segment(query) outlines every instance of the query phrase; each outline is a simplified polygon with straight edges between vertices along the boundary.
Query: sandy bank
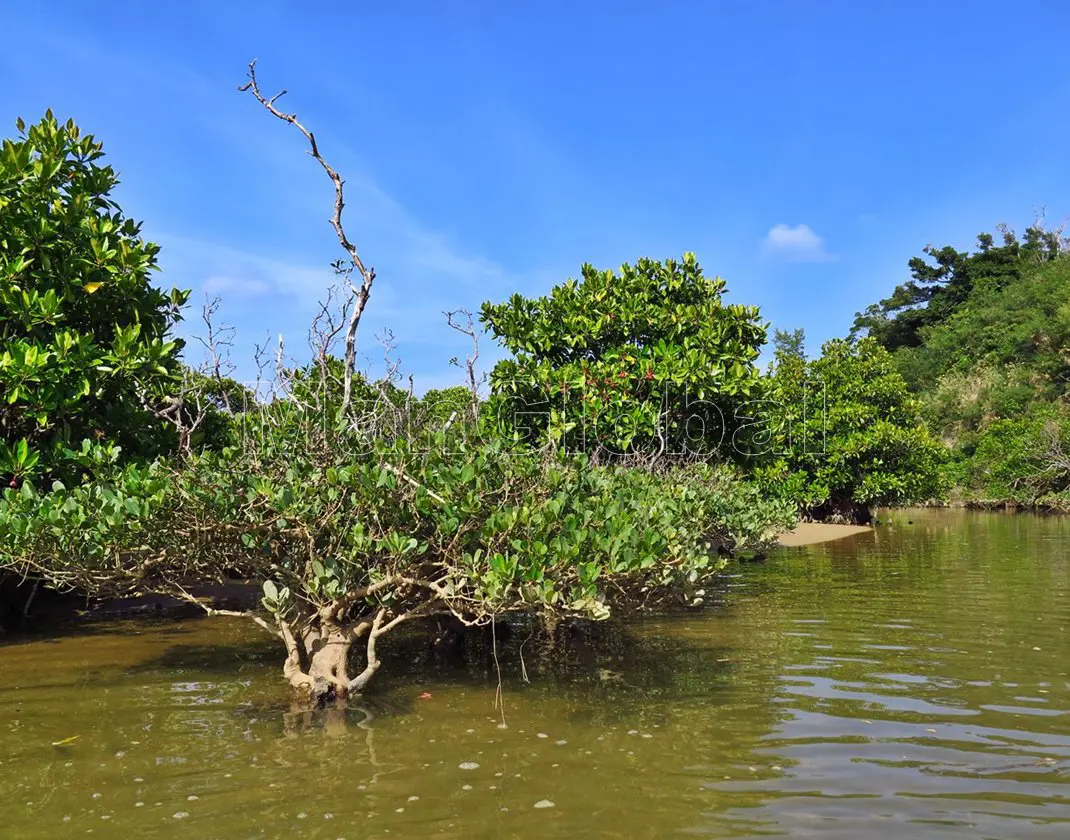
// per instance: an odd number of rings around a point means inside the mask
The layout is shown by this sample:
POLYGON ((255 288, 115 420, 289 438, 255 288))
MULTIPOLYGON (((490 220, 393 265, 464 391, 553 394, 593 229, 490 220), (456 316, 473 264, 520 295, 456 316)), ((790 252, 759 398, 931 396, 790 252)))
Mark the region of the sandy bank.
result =
POLYGON ((800 547, 834 540, 860 533, 868 532, 873 529, 869 526, 828 524, 822 523, 800 523, 795 529, 781 535, 778 541, 778 545, 786 547, 800 547))

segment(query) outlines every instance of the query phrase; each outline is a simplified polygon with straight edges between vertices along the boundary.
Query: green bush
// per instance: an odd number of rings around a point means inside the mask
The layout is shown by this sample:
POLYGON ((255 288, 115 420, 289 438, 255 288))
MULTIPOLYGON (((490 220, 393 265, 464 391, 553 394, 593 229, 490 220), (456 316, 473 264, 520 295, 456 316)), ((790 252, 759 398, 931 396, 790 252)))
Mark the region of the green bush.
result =
POLYGON ((503 304, 483 304, 482 320, 514 357, 498 363, 490 376, 493 394, 488 411, 507 433, 532 444, 550 441, 574 451, 616 454, 634 452, 709 453, 719 449, 731 454, 730 440, 736 423, 736 408, 758 392, 760 377, 755 361, 766 336, 756 308, 724 303, 725 281, 706 277, 693 254, 686 254, 681 262, 642 259, 615 272, 583 265, 581 281, 570 280, 554 288, 548 296, 533 299, 515 295, 503 304))
POLYGON ((1039 404, 1019 416, 993 419, 968 438, 957 461, 956 479, 962 495, 973 501, 1012 501, 1026 505, 1037 504, 1042 498, 1064 494, 1070 487, 1070 456, 1066 452, 1066 445, 1070 440, 1070 416, 1056 406, 1039 404))
POLYGON ((344 427, 326 426, 295 402, 280 400, 247 417, 239 445, 194 454, 181 464, 114 465, 107 480, 42 492, 29 486, 6 492, 0 506, 0 541, 14 570, 42 575, 56 585, 94 594, 147 591, 185 595, 190 587, 237 576, 263 587, 264 622, 287 646, 286 676, 296 688, 318 694, 361 689, 378 669, 375 640, 399 623, 420 616, 449 615, 467 624, 480 624, 512 612, 604 618, 614 604, 646 607, 701 599, 703 588, 724 563, 718 550, 765 546, 793 521, 791 505, 767 500, 724 470, 701 466, 653 472, 612 466, 593 467, 585 455, 567 456, 473 441, 464 433, 439 433, 430 449, 405 438, 379 439, 368 453, 367 438, 344 427), (345 655, 359 638, 367 646, 364 671, 350 679, 345 655))
POLYGON ((755 475, 764 488, 794 497, 814 517, 868 518, 868 507, 931 499, 944 493, 941 467, 945 457, 944 447, 922 426, 918 402, 911 396, 889 353, 873 338, 857 340, 834 340, 824 343, 821 357, 809 362, 797 356, 779 358, 768 383, 771 460, 758 468, 755 475))
POLYGON ((124 216, 109 194, 118 182, 112 167, 101 165, 102 147, 92 136, 83 136, 73 122, 60 125, 50 111, 40 122, 27 128, 20 119, 17 139, 4 141, 0 153, 0 430, 0 478, 10 485, 34 476, 61 476, 73 481, 83 466, 78 456, 82 439, 121 444, 124 455, 156 455, 174 443, 173 433, 150 411, 173 391, 179 374, 178 354, 183 342, 168 337, 188 293, 155 289, 149 278, 156 268, 158 247, 141 239, 140 225, 124 216))
POLYGON ((1046 495, 1062 493, 1059 475, 1050 458, 1054 431, 1062 427, 1070 377, 1070 263, 1067 240, 1035 223, 1021 241, 1006 229, 1002 245, 994 248, 992 236, 982 235, 975 253, 928 249, 937 266, 915 259, 911 264, 914 280, 897 288, 891 297, 861 315, 856 325, 895 350, 894 363, 920 398, 926 424, 953 451, 944 471, 958 498, 985 502, 1008 501, 1037 505, 1046 495))

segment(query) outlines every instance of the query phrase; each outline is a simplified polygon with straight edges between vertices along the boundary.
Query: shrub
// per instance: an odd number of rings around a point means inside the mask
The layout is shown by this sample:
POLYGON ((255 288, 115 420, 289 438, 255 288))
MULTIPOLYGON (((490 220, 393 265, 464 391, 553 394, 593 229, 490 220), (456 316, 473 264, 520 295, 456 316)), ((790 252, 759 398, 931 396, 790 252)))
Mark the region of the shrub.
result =
POLYGON ((783 482, 813 516, 867 519, 870 506, 925 500, 943 493, 941 466, 945 450, 922 425, 917 400, 911 396, 889 353, 872 338, 857 340, 834 340, 824 343, 821 358, 808 362, 800 358, 780 359, 769 381, 771 462, 758 469, 757 477, 766 489, 783 482))
POLYGON ((670 602, 693 603, 723 563, 718 550, 766 545, 793 520, 790 505, 766 501, 723 469, 698 466, 653 472, 612 466, 593 467, 586 456, 552 455, 525 447, 516 450, 499 441, 474 444, 465 434, 439 434, 429 450, 405 438, 377 440, 368 453, 367 438, 346 428, 326 427, 292 401, 279 400, 246 419, 246 434, 238 445, 192 455, 184 464, 115 465, 108 479, 70 488, 58 483, 49 494, 29 487, 7 491, 0 506, 0 540, 14 569, 40 574, 57 585, 95 594, 147 591, 189 596, 190 587, 237 576, 262 586, 264 612, 255 618, 283 641, 286 651, 285 675, 295 688, 318 697, 362 689, 378 669, 377 640, 401 622, 444 614, 467 624, 482 624, 512 612, 604 618, 614 604, 647 608, 670 602), (359 641, 365 648, 364 668, 354 677, 346 670, 350 647, 359 641))
POLYGON ((615 272, 583 265, 581 281, 570 280, 554 288, 548 296, 533 299, 515 295, 504 304, 483 304, 482 320, 514 357, 498 363, 490 376, 493 393, 489 410, 507 434, 530 443, 552 442, 574 451, 615 454, 632 451, 710 453, 732 436, 738 406, 757 393, 760 377, 755 362, 766 335, 756 307, 724 303, 725 281, 706 277, 693 254, 685 254, 681 262, 642 259, 615 272))
POLYGON ((19 120, 17 140, 4 140, 0 156, 0 395, 0 479, 10 485, 39 474, 74 479, 84 466, 77 456, 82 439, 121 444, 124 455, 154 456, 175 443, 173 435, 151 410, 173 391, 179 372, 177 357, 183 342, 168 337, 188 293, 157 290, 149 280, 157 265, 158 247, 142 239, 139 224, 124 216, 109 194, 118 182, 112 167, 101 165, 102 146, 70 121, 61 126, 50 112, 29 129, 19 120))

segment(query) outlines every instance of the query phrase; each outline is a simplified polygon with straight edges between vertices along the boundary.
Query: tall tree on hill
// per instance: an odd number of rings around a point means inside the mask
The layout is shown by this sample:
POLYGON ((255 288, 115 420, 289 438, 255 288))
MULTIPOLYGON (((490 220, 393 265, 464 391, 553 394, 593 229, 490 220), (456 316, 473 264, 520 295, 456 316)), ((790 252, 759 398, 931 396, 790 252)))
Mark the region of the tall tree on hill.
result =
POLYGON ((1027 265, 1056 258, 1065 249, 1066 244, 1059 231, 1047 231, 1039 221, 1026 230, 1024 240, 1019 240, 1015 233, 1004 225, 998 229, 1003 243, 996 246, 994 237, 986 232, 977 236, 978 250, 972 253, 947 246, 938 249, 930 245, 924 248, 925 257, 914 257, 908 263, 912 279, 896 287, 891 295, 857 315, 850 335, 868 334, 891 352, 903 347, 917 347, 923 342, 923 330, 945 321, 963 306, 975 286, 983 282, 1001 286, 1020 278, 1022 269, 1027 265))

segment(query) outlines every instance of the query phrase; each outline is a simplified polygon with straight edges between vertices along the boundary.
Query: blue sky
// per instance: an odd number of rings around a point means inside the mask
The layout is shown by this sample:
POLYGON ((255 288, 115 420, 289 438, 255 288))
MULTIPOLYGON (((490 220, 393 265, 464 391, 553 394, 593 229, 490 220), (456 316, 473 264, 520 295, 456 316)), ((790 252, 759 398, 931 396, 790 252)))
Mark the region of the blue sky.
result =
MULTIPOLYGON (((222 295, 222 319, 239 330, 235 358, 247 375, 251 343, 282 332, 293 355, 306 353, 306 328, 340 251, 328 223, 332 186, 304 152, 302 137, 236 90, 254 56, 264 89, 291 91, 282 102, 316 132, 323 152, 347 179, 347 231, 379 274, 359 343, 363 363, 375 370, 383 354, 373 335, 388 327, 419 391, 461 381, 447 360, 468 350, 441 313, 519 292, 541 294, 589 261, 601 267, 695 251, 708 273, 725 277, 733 301, 756 304, 775 326, 806 328, 809 350, 848 330, 854 314, 906 277, 906 261, 928 243, 970 246, 976 233, 1004 220, 1021 230, 1041 206, 1055 224, 1070 213, 1070 3, 1037 0, 1021 15, 1002 2, 594 2, 492 3, 82 2, 21 3, 0 53, 0 117, 10 137, 17 116, 35 120, 48 106, 98 136, 122 178, 118 201, 162 247, 160 283, 222 295)), ((500 356, 488 338, 483 348, 487 363, 500 356)))

